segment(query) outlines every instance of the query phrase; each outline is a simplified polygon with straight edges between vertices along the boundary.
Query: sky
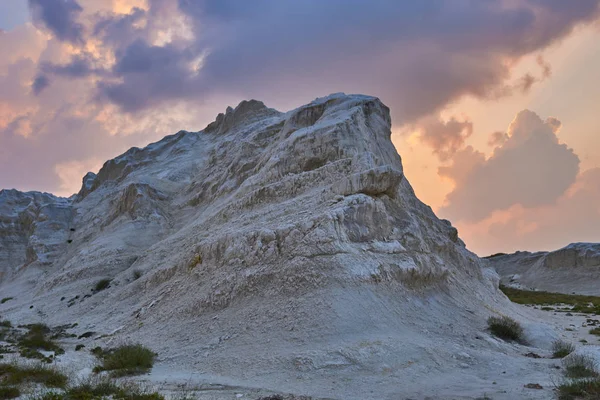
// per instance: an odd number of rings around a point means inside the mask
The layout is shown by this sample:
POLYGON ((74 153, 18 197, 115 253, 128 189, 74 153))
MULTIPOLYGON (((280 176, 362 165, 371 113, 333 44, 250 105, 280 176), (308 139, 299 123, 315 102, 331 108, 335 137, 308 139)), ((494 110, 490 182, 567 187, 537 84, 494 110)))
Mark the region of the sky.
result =
POLYGON ((379 97, 392 111, 392 140, 403 160, 406 175, 419 198, 455 225, 468 248, 480 255, 521 250, 552 250, 577 241, 600 242, 600 74, 600 0, 298 0, 0 0, 0 188, 47 191, 67 197, 80 189, 82 176, 133 146, 142 146, 181 129, 200 131, 228 106, 252 97, 284 112, 332 92, 361 93, 379 97))

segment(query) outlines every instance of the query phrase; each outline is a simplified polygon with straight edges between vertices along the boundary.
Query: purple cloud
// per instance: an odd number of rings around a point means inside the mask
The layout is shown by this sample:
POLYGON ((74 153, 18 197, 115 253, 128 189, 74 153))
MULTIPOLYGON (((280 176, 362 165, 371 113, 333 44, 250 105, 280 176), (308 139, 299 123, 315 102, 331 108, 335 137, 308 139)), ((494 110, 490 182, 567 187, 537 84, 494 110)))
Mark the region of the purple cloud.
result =
POLYGON ((76 21, 78 15, 84 10, 75 0, 29 0, 29 6, 35 20, 43 23, 56 37, 62 41, 66 41, 74 43, 81 43, 83 40, 83 25, 76 21))

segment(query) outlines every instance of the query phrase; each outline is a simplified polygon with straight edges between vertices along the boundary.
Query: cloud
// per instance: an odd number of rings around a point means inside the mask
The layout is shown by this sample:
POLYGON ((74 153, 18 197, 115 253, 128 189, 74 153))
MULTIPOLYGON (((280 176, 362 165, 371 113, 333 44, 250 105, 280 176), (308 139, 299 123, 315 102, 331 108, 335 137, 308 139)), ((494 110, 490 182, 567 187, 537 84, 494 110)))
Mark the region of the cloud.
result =
POLYGON ((530 208, 554 204, 574 182, 579 170, 579 158, 569 147, 560 143, 556 135, 557 122, 555 118, 544 121, 536 114, 525 109, 515 117, 508 130, 508 138, 502 146, 496 148, 490 158, 482 162, 482 156, 471 150, 457 153, 451 165, 439 169, 440 175, 452 179, 456 185, 453 191, 447 195, 445 204, 440 210, 440 214, 454 221, 481 221, 497 210, 504 210, 516 205, 530 208), (463 157, 478 160, 465 169, 463 157))
POLYGON ((488 140, 488 145, 492 147, 495 147, 503 145, 508 139, 510 137, 505 132, 497 131, 491 134, 488 140))
MULTIPOLYGON (((559 3, 529 0, 521 2, 499 1, 442 1, 427 0, 416 2, 343 0, 290 2, 257 1, 250 4, 233 0, 203 1, 179 0, 180 7, 195 23, 199 48, 210 49, 203 66, 203 77, 212 90, 229 91, 268 100, 274 88, 289 93, 304 95, 306 88, 321 87, 324 92, 339 91, 365 92, 379 96, 394 109, 395 121, 412 121, 439 109, 453 99, 468 94, 480 97, 498 96, 497 88, 510 77, 510 67, 504 62, 544 48, 565 35, 577 24, 597 18, 598 2, 587 0, 570 4, 574 9, 567 9, 559 3)), ((523 88, 531 86, 525 82, 523 88)))
POLYGON ((519 250, 554 250, 573 242, 582 241, 600 242, 600 232, 597 228, 600 224, 600 207, 597 202, 600 197, 600 168, 592 168, 579 174, 573 185, 561 196, 557 200, 555 204, 534 208, 526 208, 520 205, 515 205, 508 209, 494 212, 484 220, 476 222, 468 222, 462 221, 457 223, 460 234, 472 250, 481 255, 487 255, 498 252, 513 252, 519 250))
POLYGON ((37 95, 42 92, 45 88, 49 86, 50 83, 48 77, 44 75, 40 75, 35 78, 33 83, 32 86, 32 90, 35 95, 37 95))
POLYGON ((101 97, 117 105, 125 112, 135 112, 169 100, 180 100, 188 98, 196 94, 198 83, 196 78, 197 74, 192 65, 194 54, 176 45, 153 46, 140 39, 138 39, 117 55, 117 61, 112 69, 113 75, 119 78, 119 82, 100 82, 98 86, 101 97))
POLYGON ((39 21, 45 26, 60 40, 75 43, 79 43, 83 42, 83 25, 77 21, 77 17, 84 9, 74 0, 29 0, 29 5, 35 21, 39 21))
POLYGON ((465 141, 473 132, 473 123, 467 120, 461 121, 452 116, 448 121, 444 121, 437 117, 427 117, 420 121, 417 128, 420 132, 420 137, 421 142, 427 144, 433 149, 433 153, 437 155, 441 161, 445 161, 452 157, 456 152, 464 146, 465 141))
POLYGON ((94 61, 92 56, 88 54, 76 54, 68 63, 62 64, 47 62, 42 62, 39 67, 44 74, 48 74, 62 76, 70 78, 81 78, 98 73, 102 73, 102 69, 98 69, 93 66, 94 61))

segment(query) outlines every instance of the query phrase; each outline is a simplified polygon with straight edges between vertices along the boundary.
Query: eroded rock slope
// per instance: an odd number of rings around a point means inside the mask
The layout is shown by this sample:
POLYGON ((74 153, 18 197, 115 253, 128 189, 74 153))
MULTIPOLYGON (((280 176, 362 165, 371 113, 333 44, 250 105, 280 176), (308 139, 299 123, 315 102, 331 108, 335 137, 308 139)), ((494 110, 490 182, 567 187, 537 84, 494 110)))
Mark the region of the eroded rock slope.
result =
POLYGON ((0 198, 3 232, 0 257, 10 274, 0 287, 4 295, 16 297, 1 309, 18 322, 27 323, 36 318, 52 325, 77 322, 82 329, 109 335, 89 345, 114 341, 141 341, 159 352, 162 371, 185 371, 217 381, 341 399, 394 398, 407 394, 443 397, 465 392, 475 396, 500 390, 480 374, 489 374, 489 368, 506 369, 494 354, 501 351, 501 359, 513 350, 484 333, 487 316, 510 311, 510 305, 497 288, 497 275, 467 250, 449 221, 441 220, 417 198, 403 172, 402 161, 391 141, 389 109, 376 98, 359 95, 334 94, 283 114, 256 101, 244 101, 199 132, 182 131, 141 149, 135 148, 104 164, 98 174, 86 174, 81 191, 70 200, 9 192, 0 198), (100 279, 111 279, 110 288, 97 293, 90 291, 100 279), (13 202, 28 213, 11 211, 13 202), (19 215, 36 215, 31 222, 19 215))

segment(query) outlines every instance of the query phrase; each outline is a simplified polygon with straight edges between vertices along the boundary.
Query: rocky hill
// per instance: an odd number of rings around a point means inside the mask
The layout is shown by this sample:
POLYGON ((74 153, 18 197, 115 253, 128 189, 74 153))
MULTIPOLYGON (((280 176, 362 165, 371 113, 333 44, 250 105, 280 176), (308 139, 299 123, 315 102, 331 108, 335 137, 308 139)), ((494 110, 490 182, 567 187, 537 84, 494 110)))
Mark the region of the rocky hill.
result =
MULTIPOLYGON (((545 382, 550 378, 518 346, 500 341, 485 331, 487 316, 507 313, 523 321, 532 344, 548 347, 552 336, 511 304, 497 289, 498 276, 467 249, 450 223, 440 219, 416 197, 403 172, 402 161, 391 141, 390 110, 375 97, 334 94, 283 114, 252 99, 229 109, 201 132, 182 131, 141 149, 135 148, 104 164, 98 174, 85 175, 81 191, 69 200, 45 194, 4 191, 0 194, 0 266, 3 276, 0 293, 14 299, 0 306, 0 313, 17 323, 77 324, 81 332, 96 332, 86 346, 133 341, 146 344, 159 354, 159 362, 150 378, 156 381, 186 379, 236 388, 262 388, 333 399, 452 398, 474 398, 490 394, 494 398, 522 398, 523 385, 534 379, 545 382), (107 290, 93 290, 100 280, 111 280, 107 290), (519 372, 526 367, 533 372, 526 378, 519 372)), ((85 370, 90 362, 82 352, 68 353, 61 359, 85 370)), ((542 390, 536 398, 548 398, 542 390)))
POLYGON ((503 284, 519 287, 569 294, 573 293, 600 296, 600 249, 600 243, 573 243, 559 250, 548 252, 518 252, 511 254, 501 254, 487 257, 488 262, 499 274, 503 284))

